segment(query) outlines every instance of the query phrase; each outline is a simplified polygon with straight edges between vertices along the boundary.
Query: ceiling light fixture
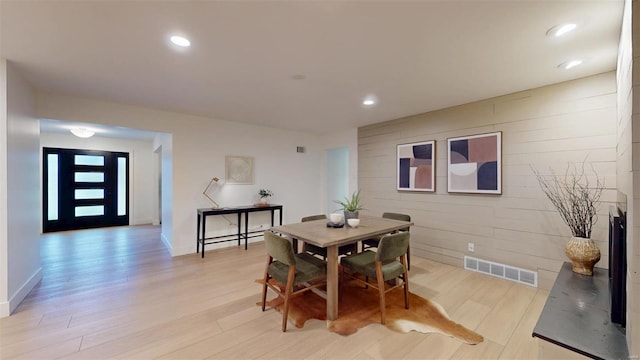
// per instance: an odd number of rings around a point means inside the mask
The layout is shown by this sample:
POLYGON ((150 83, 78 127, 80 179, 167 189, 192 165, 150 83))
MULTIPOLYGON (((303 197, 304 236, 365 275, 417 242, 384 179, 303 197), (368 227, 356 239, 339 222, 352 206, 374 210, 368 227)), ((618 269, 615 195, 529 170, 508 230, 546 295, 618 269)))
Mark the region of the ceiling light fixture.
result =
POLYGON ((375 104, 376 104, 376 99, 372 97, 368 97, 363 100, 362 104, 366 106, 371 106, 375 104))
POLYGON ((86 128, 82 127, 77 127, 69 129, 71 130, 69 131, 74 135, 81 138, 87 138, 92 137, 95 133, 95 132, 86 128))
POLYGON ((576 29, 577 28, 577 24, 573 23, 569 23, 565 24, 557 25, 547 31, 547 35, 550 36, 560 37, 576 29))
POLYGON ((188 47, 190 46, 190 42, 187 38, 180 36, 175 35, 170 37, 171 42, 176 45, 182 47, 188 47))
POLYGON ((582 64, 584 62, 581 60, 572 60, 558 65, 559 68, 562 68, 568 70, 572 68, 582 64))

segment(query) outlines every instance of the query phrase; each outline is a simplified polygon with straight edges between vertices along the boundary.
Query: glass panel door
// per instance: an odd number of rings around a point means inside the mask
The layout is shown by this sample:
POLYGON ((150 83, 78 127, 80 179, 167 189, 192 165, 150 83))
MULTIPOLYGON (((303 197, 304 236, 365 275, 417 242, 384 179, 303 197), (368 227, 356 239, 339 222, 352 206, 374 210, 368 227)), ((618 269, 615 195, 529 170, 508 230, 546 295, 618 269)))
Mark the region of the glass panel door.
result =
POLYGON ((43 226, 44 232, 111 226, 128 225, 129 221, 128 210, 129 206, 128 197, 129 192, 128 185, 129 176, 128 171, 128 153, 83 150, 75 149, 44 148, 44 163, 43 226))

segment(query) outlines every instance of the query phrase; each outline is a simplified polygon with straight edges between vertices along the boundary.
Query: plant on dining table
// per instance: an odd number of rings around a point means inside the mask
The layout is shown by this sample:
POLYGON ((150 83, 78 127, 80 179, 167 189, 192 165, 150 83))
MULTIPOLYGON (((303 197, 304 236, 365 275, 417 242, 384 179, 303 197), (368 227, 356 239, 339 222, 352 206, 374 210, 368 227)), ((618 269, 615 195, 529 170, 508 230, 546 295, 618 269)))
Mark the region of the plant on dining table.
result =
POLYGON ((352 212, 356 212, 363 209, 363 207, 360 201, 360 190, 358 190, 355 192, 349 197, 346 196, 344 201, 336 200, 334 201, 337 203, 341 205, 344 211, 352 212))

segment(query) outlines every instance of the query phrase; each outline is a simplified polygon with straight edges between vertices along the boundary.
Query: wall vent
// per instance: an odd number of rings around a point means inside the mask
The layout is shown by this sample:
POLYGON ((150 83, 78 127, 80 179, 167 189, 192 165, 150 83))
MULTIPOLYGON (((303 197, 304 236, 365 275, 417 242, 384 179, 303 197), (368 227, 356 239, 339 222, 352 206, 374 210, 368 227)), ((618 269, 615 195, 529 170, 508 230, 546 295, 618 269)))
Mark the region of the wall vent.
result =
POLYGON ((304 146, 297 146, 296 149, 297 153, 305 153, 306 150, 304 146))
POLYGON ((537 272, 532 271, 490 261, 475 258, 466 256, 464 258, 464 268, 466 269, 517 282, 530 286, 537 287, 537 272))

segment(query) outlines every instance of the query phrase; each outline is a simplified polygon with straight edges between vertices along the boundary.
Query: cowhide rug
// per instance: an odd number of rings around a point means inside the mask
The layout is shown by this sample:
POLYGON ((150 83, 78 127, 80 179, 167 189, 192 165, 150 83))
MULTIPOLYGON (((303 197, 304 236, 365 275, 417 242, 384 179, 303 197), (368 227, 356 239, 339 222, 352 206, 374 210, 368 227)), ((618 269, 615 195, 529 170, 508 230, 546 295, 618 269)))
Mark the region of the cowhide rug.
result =
MULTIPOLYGON (((482 336, 451 320, 442 306, 437 303, 409 292, 409 309, 404 308, 403 288, 399 287, 386 294, 386 327, 392 330, 406 333, 412 331, 427 333, 438 333, 452 337, 469 344, 478 344, 484 340, 482 336)), ((366 290, 361 284, 344 284, 339 306, 339 318, 329 325, 329 330, 342 335, 349 335, 370 324, 379 324, 381 320, 378 294, 377 290, 370 287, 366 290)), ((299 328, 303 327, 305 322, 310 319, 326 320, 326 300, 311 292, 306 292, 290 299, 289 322, 299 328)), ((281 312, 284 306, 284 301, 279 297, 267 301, 267 306, 281 312)), ((273 292, 268 290, 268 298, 273 296, 273 292)), ((262 279, 255 282, 262 283, 262 279)))

